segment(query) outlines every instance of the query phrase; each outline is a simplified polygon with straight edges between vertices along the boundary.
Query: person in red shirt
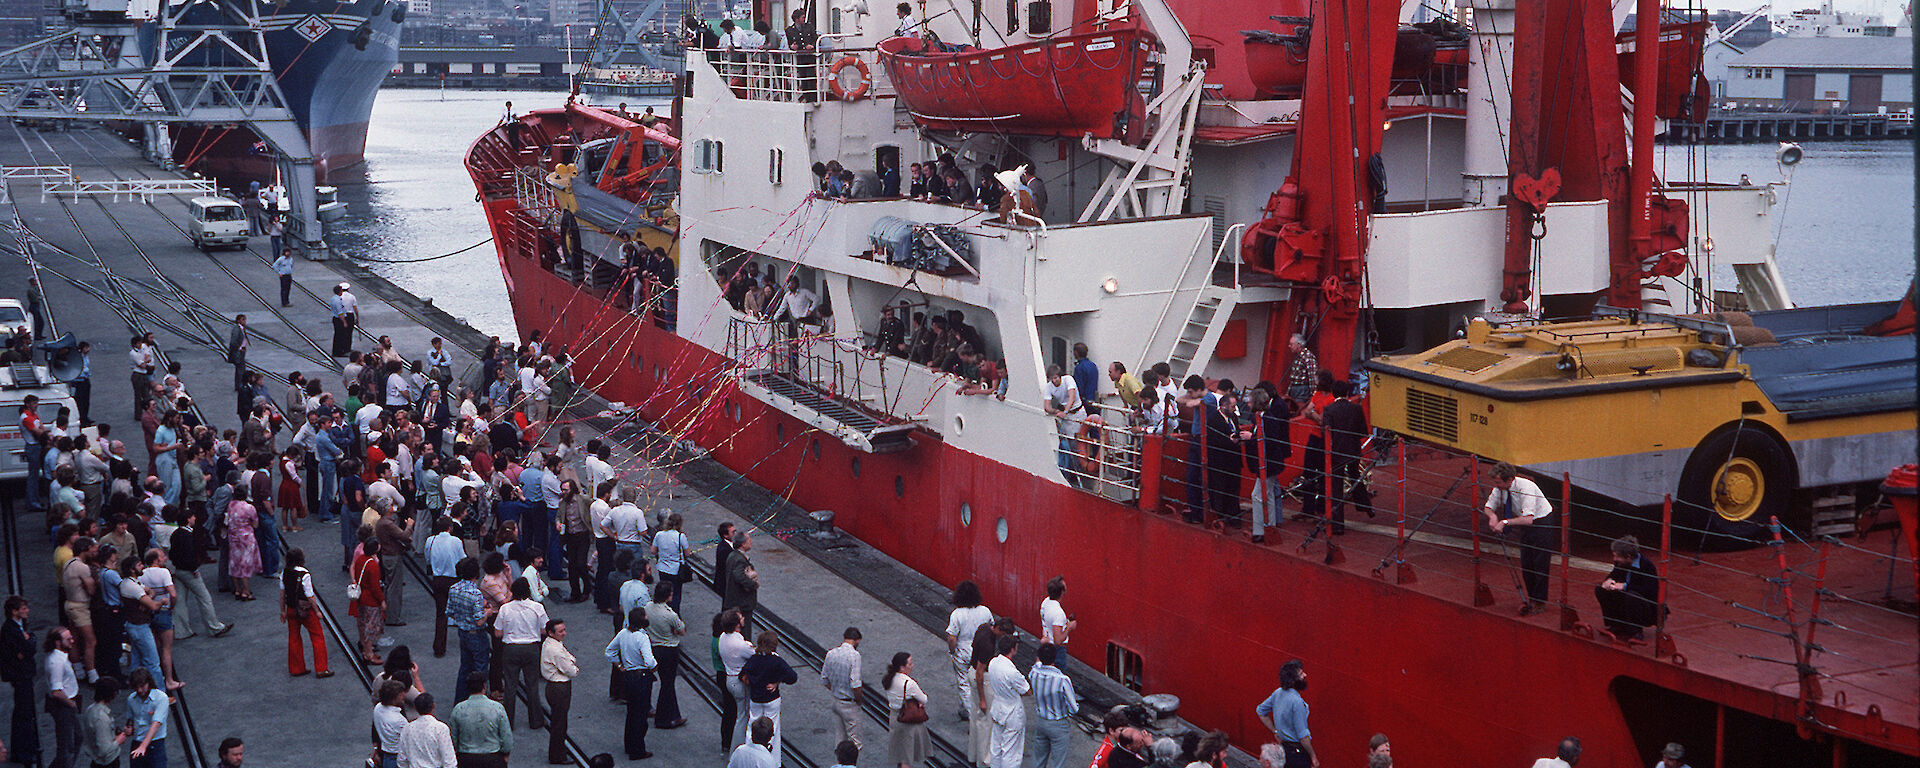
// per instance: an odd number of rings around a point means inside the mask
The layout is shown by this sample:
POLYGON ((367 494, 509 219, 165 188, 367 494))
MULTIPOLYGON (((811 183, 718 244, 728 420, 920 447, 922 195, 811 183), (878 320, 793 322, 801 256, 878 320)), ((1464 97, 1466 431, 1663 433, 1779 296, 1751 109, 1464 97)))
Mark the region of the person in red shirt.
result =
POLYGON ((27 493, 27 504, 29 511, 44 511, 47 506, 47 495, 45 485, 44 457, 49 441, 49 432, 41 422, 37 414, 38 396, 29 394, 24 397, 21 407, 20 425, 25 448, 23 455, 28 474, 27 493))
POLYGON ((359 597, 349 602, 349 613, 357 618, 359 649, 362 658, 367 664, 378 665, 384 664, 384 660, 374 653, 374 644, 384 632, 384 616, 385 596, 382 586, 382 576, 379 555, 380 549, 377 537, 367 536, 363 541, 351 567, 352 582, 360 587, 359 597))

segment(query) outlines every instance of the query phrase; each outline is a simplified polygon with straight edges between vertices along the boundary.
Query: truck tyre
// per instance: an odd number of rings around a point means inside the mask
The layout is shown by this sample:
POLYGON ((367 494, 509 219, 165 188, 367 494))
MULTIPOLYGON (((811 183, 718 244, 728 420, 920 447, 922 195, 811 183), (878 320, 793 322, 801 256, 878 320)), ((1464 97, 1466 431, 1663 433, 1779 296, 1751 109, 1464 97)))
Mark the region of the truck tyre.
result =
POLYGON ((1696 537, 1702 549, 1731 549, 1770 540, 1769 521, 1777 516, 1785 523, 1795 484, 1789 452, 1771 434, 1756 428, 1735 428, 1713 433, 1694 450, 1683 472, 1675 501, 1675 524, 1688 530, 1675 530, 1674 541, 1683 544, 1696 537))

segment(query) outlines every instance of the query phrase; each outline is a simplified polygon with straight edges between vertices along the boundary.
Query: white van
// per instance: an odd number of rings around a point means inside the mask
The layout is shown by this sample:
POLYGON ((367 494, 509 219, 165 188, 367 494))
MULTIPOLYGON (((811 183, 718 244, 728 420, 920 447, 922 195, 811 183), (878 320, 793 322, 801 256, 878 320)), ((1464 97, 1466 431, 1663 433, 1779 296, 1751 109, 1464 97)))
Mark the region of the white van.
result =
POLYGON ((199 197, 189 201, 189 210, 192 216, 189 229, 197 247, 204 250, 214 247, 245 247, 250 233, 245 210, 238 202, 222 197, 199 197))
POLYGON ((46 367, 20 364, 0 367, 0 480, 9 481, 25 480, 28 476, 24 460, 25 444, 20 422, 24 398, 30 394, 40 397, 37 410, 43 424, 51 426, 60 408, 64 406, 71 409, 73 424, 78 425, 78 408, 65 385, 53 380, 46 367))

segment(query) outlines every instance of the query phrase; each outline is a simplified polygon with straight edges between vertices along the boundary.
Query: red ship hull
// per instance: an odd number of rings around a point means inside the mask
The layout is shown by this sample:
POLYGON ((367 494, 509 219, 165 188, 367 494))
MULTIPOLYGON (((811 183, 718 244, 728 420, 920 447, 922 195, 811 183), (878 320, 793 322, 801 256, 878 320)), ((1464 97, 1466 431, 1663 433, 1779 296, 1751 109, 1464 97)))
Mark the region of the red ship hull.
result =
MULTIPOLYGON (((1280 550, 1072 489, 917 434, 910 451, 866 454, 828 437, 804 437, 809 426, 737 390, 712 399, 694 383, 720 380, 731 361, 609 304, 541 267, 537 258, 501 253, 517 322, 576 348, 582 370, 599 370, 606 380, 586 382, 605 398, 637 405, 649 421, 707 447, 715 460, 808 509, 833 509, 843 530, 943 584, 977 580, 991 607, 1033 630, 1045 581, 1062 574, 1073 587, 1068 599, 1080 620, 1070 652, 1100 670, 1111 644, 1140 654, 1142 690, 1180 694, 1183 718, 1226 730, 1242 747, 1255 748, 1270 736, 1252 710, 1274 687, 1273 671, 1287 658, 1303 658, 1311 671, 1314 741, 1335 766, 1362 752, 1369 734, 1388 731, 1401 761, 1427 765, 1526 765, 1569 734, 1584 740, 1589 766, 1644 766, 1666 740, 1686 740, 1697 755, 1718 750, 1721 765, 1896 765, 1920 749, 1920 738, 1900 713, 1890 722, 1818 704, 1812 713, 1836 731, 1864 739, 1801 739, 1793 730, 1799 701, 1790 687, 1766 690, 1565 632, 1540 619, 1516 620, 1509 604, 1477 609, 1462 555, 1408 556, 1425 572, 1421 582, 1401 585, 1369 575, 1363 535, 1346 537, 1354 562, 1335 567, 1293 552, 1304 530, 1292 524, 1280 550)), ((489 220, 500 236, 512 200, 489 201, 489 220)))
POLYGON ((879 57, 898 96, 921 124, 932 129, 973 131, 994 130, 1022 134, 1076 137, 1090 135, 1122 139, 1140 130, 1139 121, 1145 105, 1136 85, 1153 47, 1152 35, 1138 28, 1122 27, 1111 30, 1064 35, 1039 42, 1006 48, 955 52, 926 52, 924 40, 900 36, 879 43, 879 57))

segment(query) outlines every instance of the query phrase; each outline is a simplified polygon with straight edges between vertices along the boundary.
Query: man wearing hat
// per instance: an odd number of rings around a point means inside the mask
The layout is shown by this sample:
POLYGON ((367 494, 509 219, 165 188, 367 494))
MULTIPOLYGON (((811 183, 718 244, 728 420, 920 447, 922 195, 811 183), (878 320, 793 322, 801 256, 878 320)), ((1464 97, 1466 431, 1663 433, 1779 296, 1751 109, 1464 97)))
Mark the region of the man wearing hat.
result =
POLYGON ((342 282, 333 288, 334 295, 328 302, 332 318, 334 333, 332 347, 332 356, 336 358, 346 357, 351 352, 352 333, 357 324, 357 299, 349 290, 349 284, 342 282))
POLYGON ((1689 768, 1684 761, 1685 748, 1680 744, 1671 742, 1666 744, 1661 753, 1661 759, 1654 764, 1654 768, 1689 768))

